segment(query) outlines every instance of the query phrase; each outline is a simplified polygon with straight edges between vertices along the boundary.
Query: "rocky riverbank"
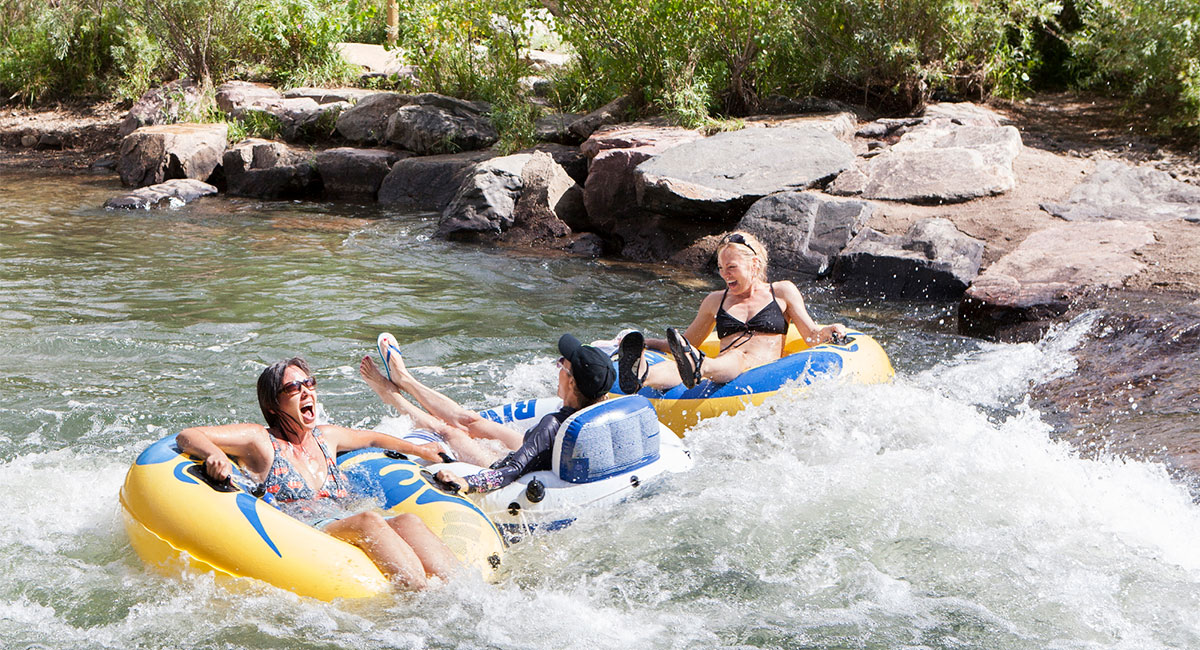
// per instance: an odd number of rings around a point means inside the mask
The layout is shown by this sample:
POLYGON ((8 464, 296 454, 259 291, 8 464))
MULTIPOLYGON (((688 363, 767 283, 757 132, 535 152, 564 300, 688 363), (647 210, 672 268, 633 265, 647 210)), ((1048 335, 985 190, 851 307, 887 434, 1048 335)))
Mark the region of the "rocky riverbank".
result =
POLYGON ((482 105, 431 95, 409 96, 349 89, 294 89, 286 93, 251 84, 229 84, 218 92, 218 103, 231 117, 257 113, 277 123, 279 138, 227 145, 224 125, 155 124, 188 100, 186 86, 148 96, 128 113, 109 106, 80 111, 0 110, 0 166, 108 170, 119 174, 131 191, 110 201, 112 207, 149 207, 184 202, 214 191, 266 198, 348 199, 442 212, 440 236, 667 263, 705 271, 718 234, 737 226, 760 233, 771 248, 775 278, 831 279, 849 293, 869 293, 892 299, 956 301, 964 334, 1007 340, 1035 340, 1052 324, 1097 307, 1104 313, 1079 351, 1078 372, 1034 391, 1034 398, 1059 421, 1062 435, 1083 447, 1162 459, 1185 472, 1200 472, 1193 432, 1200 430, 1200 395, 1196 389, 1200 315, 1200 154, 1166 148, 1131 130, 1109 102, 1060 96, 1012 104, 935 104, 919 119, 872 119, 851 108, 820 102, 784 102, 774 114, 746 120, 745 128, 711 135, 653 122, 625 123, 620 102, 587 116, 553 115, 539 126, 544 143, 533 150, 502 157, 489 147, 497 139, 482 105))

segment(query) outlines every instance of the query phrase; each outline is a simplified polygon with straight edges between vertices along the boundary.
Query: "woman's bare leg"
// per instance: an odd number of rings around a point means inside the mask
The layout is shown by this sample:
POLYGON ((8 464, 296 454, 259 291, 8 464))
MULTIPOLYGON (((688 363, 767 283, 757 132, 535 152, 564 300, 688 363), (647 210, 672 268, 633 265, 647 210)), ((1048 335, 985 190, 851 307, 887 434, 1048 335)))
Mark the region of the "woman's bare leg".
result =
POLYGON ((334 522, 325 527, 325 532, 362 549, 388 579, 404 588, 418 590, 427 587, 426 571, 421 558, 404 538, 397 533, 381 515, 375 512, 364 512, 334 522))
POLYGON ((418 516, 410 513, 405 513, 389 519, 388 524, 396 534, 406 542, 419 559, 427 575, 447 578, 459 565, 458 560, 446 544, 432 532, 418 516))

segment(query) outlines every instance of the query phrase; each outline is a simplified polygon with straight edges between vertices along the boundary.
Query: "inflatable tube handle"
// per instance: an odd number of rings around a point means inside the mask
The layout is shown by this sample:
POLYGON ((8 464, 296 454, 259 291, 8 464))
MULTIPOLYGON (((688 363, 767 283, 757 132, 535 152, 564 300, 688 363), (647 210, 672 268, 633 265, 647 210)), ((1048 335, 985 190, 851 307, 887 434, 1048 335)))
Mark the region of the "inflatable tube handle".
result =
POLYGON ((422 469, 421 474, 426 480, 441 490, 454 494, 458 494, 463 488, 456 482, 450 481, 444 481, 435 474, 426 470, 422 469))

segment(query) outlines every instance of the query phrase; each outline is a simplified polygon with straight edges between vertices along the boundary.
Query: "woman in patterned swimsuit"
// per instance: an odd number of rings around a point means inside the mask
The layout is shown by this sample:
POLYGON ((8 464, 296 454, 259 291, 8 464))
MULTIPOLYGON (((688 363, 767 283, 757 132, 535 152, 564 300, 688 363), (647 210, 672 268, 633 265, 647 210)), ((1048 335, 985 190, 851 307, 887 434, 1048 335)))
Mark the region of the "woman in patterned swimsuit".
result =
POLYGON ((726 283, 725 290, 711 292, 701 303, 697 316, 683 333, 668 327, 666 339, 646 339, 641 332, 632 332, 621 338, 618 380, 623 393, 634 393, 644 385, 660 389, 672 388, 682 381, 689 389, 703 379, 725 384, 746 370, 781 358, 789 323, 793 324, 812 346, 846 334, 843 324, 820 326, 811 317, 795 284, 789 281, 768 282, 766 276, 768 258, 766 249, 758 239, 746 232, 734 232, 722 238, 717 248, 717 272, 726 283), (707 359, 697 348, 715 327, 720 339, 720 353, 707 359), (660 363, 648 368, 642 358, 645 348, 663 352, 671 352, 677 364, 660 363))
POLYGON ((329 513, 328 509, 316 507, 348 496, 346 478, 333 461, 338 451, 378 446, 438 462, 437 444, 417 445, 377 432, 330 425, 316 426, 316 383, 305 360, 297 357, 269 366, 258 378, 258 400, 268 427, 251 423, 186 428, 176 437, 182 451, 204 459, 205 472, 217 481, 225 481, 232 473, 231 455, 237 458, 245 474, 262 483, 287 512, 316 525, 329 534, 361 548, 388 578, 404 588, 419 589, 426 586, 428 575, 446 576, 457 565, 453 553, 412 513, 387 519, 373 510, 333 519, 314 520, 317 512, 329 513))

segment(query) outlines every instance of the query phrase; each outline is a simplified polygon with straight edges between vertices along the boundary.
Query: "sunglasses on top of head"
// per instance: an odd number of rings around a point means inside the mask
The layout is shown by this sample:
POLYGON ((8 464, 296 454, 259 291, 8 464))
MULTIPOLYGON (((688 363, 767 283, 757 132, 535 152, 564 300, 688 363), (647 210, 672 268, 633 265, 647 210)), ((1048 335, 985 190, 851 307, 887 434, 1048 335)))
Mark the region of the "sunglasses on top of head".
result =
POLYGON ((315 389, 316 383, 316 378, 311 376, 304 379, 288 382, 283 384, 280 389, 280 393, 284 393, 291 395, 298 393, 303 386, 311 390, 315 389))
POLYGON ((744 246, 757 256, 757 251, 745 238, 741 233, 733 233, 722 238, 721 243, 728 243, 739 244, 744 246))

